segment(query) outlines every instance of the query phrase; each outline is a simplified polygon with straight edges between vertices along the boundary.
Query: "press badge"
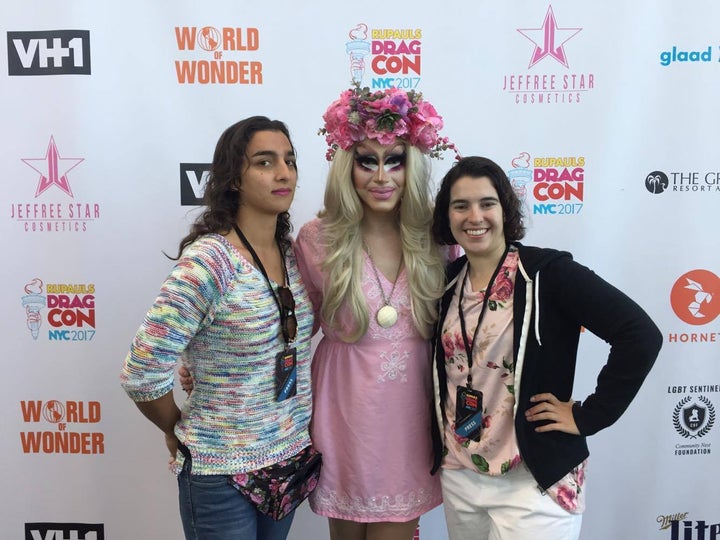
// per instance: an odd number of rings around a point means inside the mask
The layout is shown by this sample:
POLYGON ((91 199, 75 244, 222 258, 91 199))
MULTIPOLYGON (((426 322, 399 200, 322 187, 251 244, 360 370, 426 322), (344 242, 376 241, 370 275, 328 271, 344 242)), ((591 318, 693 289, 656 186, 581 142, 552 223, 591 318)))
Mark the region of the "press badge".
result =
POLYGON ((296 352, 296 348, 290 348, 282 351, 276 355, 275 386, 275 391, 276 401, 282 401, 297 394, 297 375, 296 352))
POLYGON ((482 392, 462 386, 458 386, 456 396, 455 432, 458 436, 479 442, 481 436, 482 426, 482 400, 483 396, 482 392))

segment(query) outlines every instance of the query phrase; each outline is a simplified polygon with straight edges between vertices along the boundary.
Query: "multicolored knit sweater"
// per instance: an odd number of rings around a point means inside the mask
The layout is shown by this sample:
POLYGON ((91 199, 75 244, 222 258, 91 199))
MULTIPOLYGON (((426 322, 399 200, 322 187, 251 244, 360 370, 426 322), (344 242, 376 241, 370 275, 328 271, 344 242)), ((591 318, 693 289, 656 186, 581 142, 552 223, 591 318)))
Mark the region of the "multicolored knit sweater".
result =
MULTIPOLYGON (((312 309, 292 253, 286 257, 291 290, 295 299, 298 331, 294 345, 297 350, 297 395, 280 402, 275 401, 275 356, 284 349, 277 306, 263 275, 221 235, 209 234, 199 238, 187 248, 163 285, 159 295, 134 338, 121 375, 121 384, 133 401, 149 401, 160 397, 173 389, 176 362, 181 358, 193 374, 194 389, 182 407, 182 415, 174 430, 179 440, 189 448, 193 459, 193 473, 203 475, 240 473, 258 469, 290 457, 310 444, 308 426, 311 414, 310 376, 312 309)), ((178 453, 176 471, 180 470, 184 458, 178 453)))

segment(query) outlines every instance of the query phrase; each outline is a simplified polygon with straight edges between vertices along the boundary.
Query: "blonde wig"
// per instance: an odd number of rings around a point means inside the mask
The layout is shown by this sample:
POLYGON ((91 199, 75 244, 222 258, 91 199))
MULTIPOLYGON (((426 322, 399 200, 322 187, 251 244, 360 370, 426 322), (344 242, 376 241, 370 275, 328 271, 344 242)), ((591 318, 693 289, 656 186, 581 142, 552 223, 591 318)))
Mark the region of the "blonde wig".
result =
MULTIPOLYGON (((324 226, 324 246, 327 255, 323 265, 325 277, 321 315, 331 326, 339 330, 345 342, 355 342, 367 332, 369 321, 368 307, 361 286, 363 264, 361 223, 364 215, 362 203, 355 190, 352 177, 355 152, 338 149, 331 164, 325 191, 324 208, 319 214, 324 226), (338 310, 345 302, 355 323, 354 328, 339 328, 335 316, 338 310)), ((437 315, 436 302, 442 293, 444 284, 444 266, 440 253, 431 236, 432 214, 429 161, 416 147, 406 144, 406 182, 398 213, 404 263, 408 277, 413 321, 419 333, 429 339, 437 315)))

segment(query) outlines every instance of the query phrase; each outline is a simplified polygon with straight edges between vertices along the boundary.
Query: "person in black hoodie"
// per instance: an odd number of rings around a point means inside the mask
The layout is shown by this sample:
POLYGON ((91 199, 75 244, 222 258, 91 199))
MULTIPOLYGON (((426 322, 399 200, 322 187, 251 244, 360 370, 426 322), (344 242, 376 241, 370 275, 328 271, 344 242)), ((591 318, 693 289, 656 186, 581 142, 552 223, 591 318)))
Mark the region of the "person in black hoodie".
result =
POLYGON ((435 408, 433 438, 435 457, 433 473, 440 469, 449 539, 527 540, 540 538, 578 539, 584 503, 585 470, 589 453, 585 438, 614 423, 628 407, 654 363, 663 341, 660 332, 648 315, 633 300, 572 258, 570 253, 551 249, 525 246, 517 241, 524 237, 521 204, 504 171, 495 162, 483 157, 466 157, 457 161, 445 176, 436 198, 432 233, 437 244, 461 245, 466 255, 449 265, 434 342, 435 408), (580 331, 583 327, 610 344, 609 356, 598 377, 595 391, 581 402, 573 400, 572 395, 580 331))

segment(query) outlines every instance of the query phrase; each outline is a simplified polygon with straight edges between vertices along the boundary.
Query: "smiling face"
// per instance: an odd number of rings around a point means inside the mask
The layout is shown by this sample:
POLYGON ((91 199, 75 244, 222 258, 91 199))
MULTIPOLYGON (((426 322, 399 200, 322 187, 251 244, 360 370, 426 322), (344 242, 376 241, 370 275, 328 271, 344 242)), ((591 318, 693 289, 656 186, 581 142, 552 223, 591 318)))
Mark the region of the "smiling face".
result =
POLYGON ((291 143, 281 131, 257 131, 250 140, 246 149, 246 161, 239 184, 239 189, 241 193, 240 211, 276 215, 288 211, 293 199, 297 180, 297 172, 295 155, 291 143))
POLYGON ((386 213, 395 211, 399 204, 405 188, 406 174, 406 153, 404 143, 398 140, 389 145, 383 145, 374 140, 368 139, 357 144, 354 151, 354 161, 352 173, 353 184, 366 212, 386 213))
POLYGON ((503 210, 499 200, 498 194, 491 180, 486 176, 478 177, 462 176, 451 187, 448 213, 450 228, 452 235, 468 256, 494 260, 500 258, 506 247, 503 225, 503 210))

